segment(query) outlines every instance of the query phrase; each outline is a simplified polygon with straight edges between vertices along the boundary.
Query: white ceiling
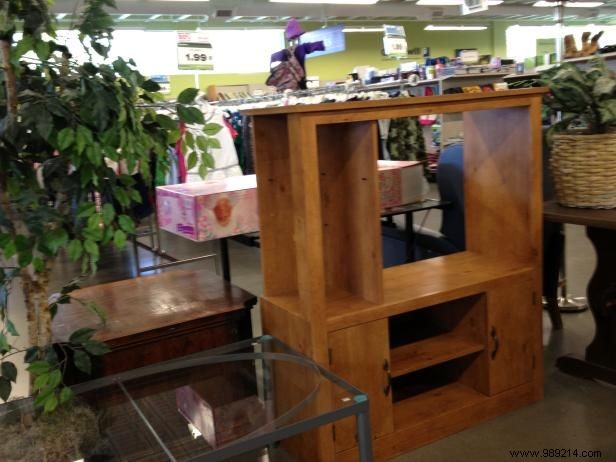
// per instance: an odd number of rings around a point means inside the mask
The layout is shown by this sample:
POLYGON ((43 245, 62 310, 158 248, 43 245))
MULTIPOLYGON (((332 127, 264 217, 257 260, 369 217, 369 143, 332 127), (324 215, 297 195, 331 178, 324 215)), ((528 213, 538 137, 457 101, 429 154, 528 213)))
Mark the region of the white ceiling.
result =
MULTIPOLYGON (((554 9, 533 7, 534 0, 505 0, 503 4, 491 7, 486 11, 460 17, 458 6, 437 7, 417 6, 414 0, 380 0, 378 4, 367 6, 270 3, 266 0, 212 0, 208 2, 196 1, 142 0, 116 0, 119 9, 111 11, 118 21, 116 27, 128 27, 136 22, 167 23, 171 22, 202 23, 205 17, 211 23, 262 23, 266 24, 283 23, 293 16, 304 21, 333 22, 364 22, 403 21, 407 20, 472 22, 491 20, 534 21, 553 22, 554 9)), ((598 8, 565 8, 565 22, 581 21, 602 24, 616 23, 616 0, 603 0, 606 4, 598 8)), ((58 13, 69 13, 64 20, 70 20, 70 13, 75 11, 76 0, 56 0, 53 10, 58 13)))

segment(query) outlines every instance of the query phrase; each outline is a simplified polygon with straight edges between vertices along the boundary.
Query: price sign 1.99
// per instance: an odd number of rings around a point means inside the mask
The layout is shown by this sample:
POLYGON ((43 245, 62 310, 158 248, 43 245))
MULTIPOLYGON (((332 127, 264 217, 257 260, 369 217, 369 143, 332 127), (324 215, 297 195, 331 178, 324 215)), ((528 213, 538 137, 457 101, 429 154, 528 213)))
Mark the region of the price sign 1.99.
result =
POLYGON ((214 58, 212 44, 204 37, 194 37, 189 33, 178 34, 177 54, 178 68, 182 70, 214 70, 214 58))

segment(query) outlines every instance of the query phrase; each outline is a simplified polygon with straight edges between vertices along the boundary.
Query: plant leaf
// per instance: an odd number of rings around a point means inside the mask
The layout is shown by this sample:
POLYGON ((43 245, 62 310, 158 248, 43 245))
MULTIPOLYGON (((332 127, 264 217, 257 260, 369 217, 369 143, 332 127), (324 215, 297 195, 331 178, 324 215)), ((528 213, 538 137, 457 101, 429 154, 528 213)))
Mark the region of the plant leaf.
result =
POLYGON ((187 124, 204 124, 205 122, 203 113, 198 109, 194 107, 186 107, 181 105, 177 105, 176 109, 178 115, 181 120, 187 124))
POLYGON ((9 398, 12 390, 12 386, 11 382, 3 377, 0 377, 0 399, 2 399, 5 403, 9 398))
POLYGON ((126 243, 127 237, 125 232, 119 229, 115 231, 113 239, 114 243, 115 246, 119 249, 123 249, 126 243))
POLYGON ((19 336, 19 334, 14 324, 9 318, 5 319, 5 326, 8 332, 13 336, 19 336))
POLYGON ((222 128, 222 125, 214 123, 207 123, 204 127, 203 131, 209 136, 214 136, 220 132, 222 128))
POLYGON ((192 104, 194 101, 197 95, 199 90, 195 88, 185 88, 178 96, 177 101, 182 104, 192 104))
POLYGON ((110 352, 111 350, 105 343, 96 341, 90 341, 83 344, 84 347, 87 352, 94 356, 100 356, 110 352))
POLYGON ((38 360, 40 361, 35 361, 29 364, 28 368, 27 366, 27 371, 28 371, 37 376, 46 373, 48 373, 50 369, 50 364, 46 361, 38 360))
POLYGON ((17 369, 14 363, 6 361, 1 364, 2 377, 12 382, 16 382, 17 376, 17 369))
POLYGON ((57 142, 58 147, 61 151, 66 149, 72 145, 75 139, 75 133, 73 129, 68 127, 61 130, 58 134, 58 144, 57 142))
POLYGON ((73 357, 74 364, 76 368, 85 373, 89 375, 91 374, 91 361, 89 355, 85 352, 81 350, 76 350, 74 353, 74 359, 73 357))
MULTIPOLYGON (((99 258, 98 257, 100 256, 99 252, 99 248, 97 244, 91 240, 87 239, 84 243, 83 245, 85 250, 93 257, 99 258)), ((102 234, 102 229, 101 232, 102 234)))
POLYGON ((130 234, 134 234, 136 229, 135 227, 135 223, 133 221, 129 216, 125 215, 120 215, 118 218, 118 222, 120 226, 126 233, 130 234))
POLYGON ((74 395, 71 389, 67 387, 63 387, 60 392, 59 397, 60 404, 63 404, 67 402, 72 399, 74 395))
POLYGON ((3 354, 8 353, 6 352, 10 351, 10 346, 6 337, 6 335, 2 332, 0 332, 0 355, 3 354))
POLYGON ((34 391, 38 391, 46 386, 48 382, 50 377, 48 373, 43 373, 45 374, 38 375, 34 381, 33 387, 34 391))
POLYGON ((91 328, 80 328, 72 333, 69 338, 69 343, 78 345, 91 340, 89 339, 95 334, 96 330, 91 328))
POLYGON ((54 369, 49 375, 49 381, 47 386, 52 387, 50 388, 55 388, 61 383, 62 379, 62 374, 60 370, 61 369, 54 369))
POLYGON ((83 251, 83 247, 81 241, 77 239, 75 239, 70 241, 67 247, 67 250, 69 258, 73 261, 77 261, 82 255, 83 251))
POLYGON ((58 400, 55 394, 50 394, 45 400, 43 405, 44 411, 44 412, 49 413, 53 412, 57 407, 58 405, 58 400))
POLYGON ((116 213, 114 208, 112 204, 108 203, 104 204, 102 209, 103 221, 105 225, 108 225, 114 220, 116 213))

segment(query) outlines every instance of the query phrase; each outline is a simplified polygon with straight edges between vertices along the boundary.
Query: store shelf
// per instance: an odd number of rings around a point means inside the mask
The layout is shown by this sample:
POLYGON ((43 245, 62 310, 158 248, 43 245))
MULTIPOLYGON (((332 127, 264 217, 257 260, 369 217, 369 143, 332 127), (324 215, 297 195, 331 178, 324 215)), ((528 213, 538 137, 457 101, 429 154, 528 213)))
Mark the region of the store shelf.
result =
POLYGON ((486 348, 482 343, 472 338, 466 333, 449 333, 395 348, 391 350, 391 373, 394 378, 422 369, 451 360, 459 358, 482 351, 486 348))
POLYGON ((394 427, 396 430, 401 428, 424 424, 431 419, 437 418, 448 412, 468 407, 472 407, 483 401, 487 400, 488 397, 458 382, 454 382, 407 399, 394 403, 393 413, 394 421, 394 427))
POLYGON ((380 304, 371 303, 350 295, 341 294, 328 300, 327 312, 328 322, 328 330, 332 331, 375 320, 389 317, 406 312, 484 292, 488 290, 493 282, 502 279, 532 271, 526 264, 483 256, 472 252, 461 252, 455 254, 430 259, 385 269, 383 277, 384 283, 384 302, 380 304))

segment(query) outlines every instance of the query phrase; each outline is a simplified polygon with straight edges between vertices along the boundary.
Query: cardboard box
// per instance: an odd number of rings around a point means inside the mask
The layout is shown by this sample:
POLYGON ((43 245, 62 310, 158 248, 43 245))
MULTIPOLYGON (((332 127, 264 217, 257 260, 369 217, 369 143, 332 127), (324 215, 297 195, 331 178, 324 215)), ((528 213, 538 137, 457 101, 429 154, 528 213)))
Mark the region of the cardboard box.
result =
POLYGON ((227 178, 222 180, 187 183, 156 188, 158 220, 159 228, 198 242, 222 238, 234 235, 255 232, 259 230, 256 182, 256 175, 248 175, 227 178))
POLYGON ((380 192, 381 198, 381 208, 385 209, 416 202, 422 201, 424 197, 424 188, 423 167, 421 162, 413 161, 391 161, 379 160, 378 163, 380 192))
POLYGON ((205 395, 199 392, 197 388, 188 385, 176 389, 176 402, 179 413, 198 430, 201 435, 212 448, 217 448, 238 439, 263 427, 266 422, 265 404, 255 395, 246 397, 220 405, 215 405, 216 399, 210 402, 205 395))

